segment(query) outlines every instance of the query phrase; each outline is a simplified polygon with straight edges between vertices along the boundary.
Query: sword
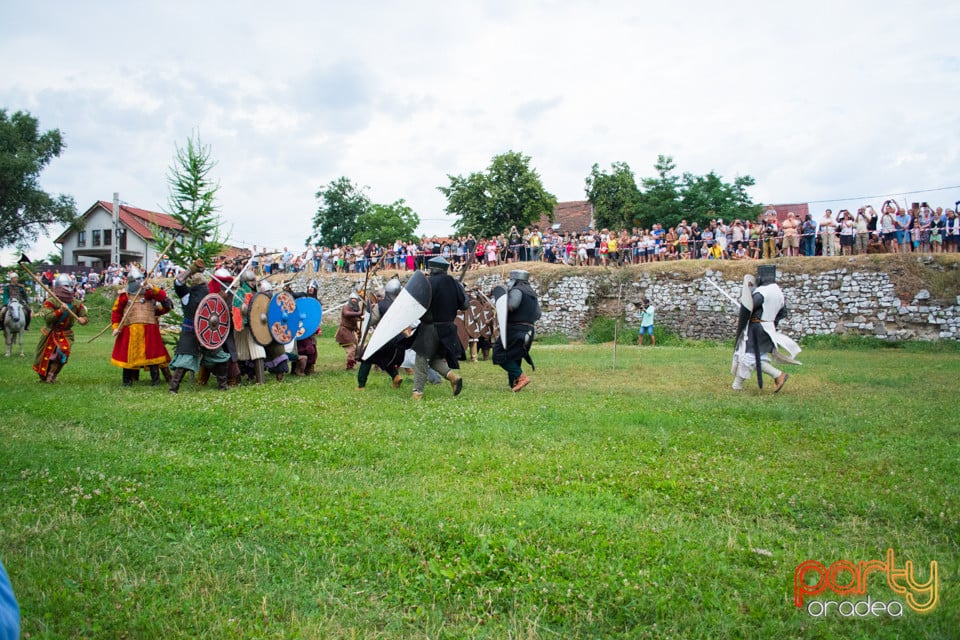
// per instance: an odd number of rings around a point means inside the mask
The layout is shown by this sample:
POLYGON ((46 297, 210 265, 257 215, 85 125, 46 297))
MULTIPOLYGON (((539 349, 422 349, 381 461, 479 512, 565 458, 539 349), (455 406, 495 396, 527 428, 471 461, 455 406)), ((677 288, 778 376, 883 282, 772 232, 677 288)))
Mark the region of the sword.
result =
POLYGON ((731 303, 739 307, 741 304, 711 280, 708 277, 703 279, 712 286, 719 292, 725 296, 731 303))

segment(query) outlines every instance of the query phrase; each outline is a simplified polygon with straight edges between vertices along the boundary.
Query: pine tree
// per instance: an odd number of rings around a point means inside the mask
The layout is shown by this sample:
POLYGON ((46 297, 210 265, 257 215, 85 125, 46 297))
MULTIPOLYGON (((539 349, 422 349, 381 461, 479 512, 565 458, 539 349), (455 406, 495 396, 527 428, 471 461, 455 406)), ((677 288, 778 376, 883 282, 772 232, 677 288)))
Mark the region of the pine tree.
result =
MULTIPOLYGON (((224 243, 220 235, 220 221, 215 196, 220 184, 212 180, 210 174, 216 163, 212 160, 210 147, 202 144, 198 136, 188 139, 185 149, 177 146, 175 160, 168 173, 168 182, 170 190, 166 212, 182 227, 167 253, 172 263, 185 267, 197 259, 203 259, 208 265, 212 265, 213 259, 221 253, 224 243)), ((174 232, 154 226, 153 231, 158 247, 165 247, 174 237, 174 232)))

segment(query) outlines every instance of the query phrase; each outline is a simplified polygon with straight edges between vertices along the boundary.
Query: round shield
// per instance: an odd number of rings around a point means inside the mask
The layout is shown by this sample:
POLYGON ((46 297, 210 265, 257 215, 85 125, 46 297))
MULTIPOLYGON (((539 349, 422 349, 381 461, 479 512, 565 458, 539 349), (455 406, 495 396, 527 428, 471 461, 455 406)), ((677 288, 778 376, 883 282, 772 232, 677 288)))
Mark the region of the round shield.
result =
POLYGON ((268 318, 268 311, 272 298, 268 293, 259 292, 252 299, 249 305, 247 320, 253 337, 256 343, 262 346, 268 346, 273 340, 269 327, 268 318))
POLYGON ((320 325, 322 317, 322 306, 318 299, 310 297, 301 297, 296 300, 296 313, 298 323, 295 334, 295 339, 302 340, 315 334, 320 325))
POLYGON ((280 292, 273 297, 267 310, 267 320, 270 333, 275 341, 281 344, 287 344, 294 340, 297 332, 298 324, 296 317, 296 301, 293 295, 287 292, 280 292))
POLYGON ((212 350, 218 349, 226 340, 230 330, 231 315, 226 303, 220 295, 210 293, 201 300, 194 317, 194 327, 196 336, 201 347, 212 350))

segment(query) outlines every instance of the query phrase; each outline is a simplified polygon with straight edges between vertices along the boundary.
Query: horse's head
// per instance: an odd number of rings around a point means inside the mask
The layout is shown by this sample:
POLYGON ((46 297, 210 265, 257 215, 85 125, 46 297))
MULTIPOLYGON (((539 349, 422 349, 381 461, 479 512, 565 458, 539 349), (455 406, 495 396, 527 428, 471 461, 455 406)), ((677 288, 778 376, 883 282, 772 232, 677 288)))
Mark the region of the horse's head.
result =
POLYGON ((23 308, 19 300, 15 299, 11 299, 8 303, 6 317, 8 323, 15 325, 21 325, 24 321, 24 315, 23 308))

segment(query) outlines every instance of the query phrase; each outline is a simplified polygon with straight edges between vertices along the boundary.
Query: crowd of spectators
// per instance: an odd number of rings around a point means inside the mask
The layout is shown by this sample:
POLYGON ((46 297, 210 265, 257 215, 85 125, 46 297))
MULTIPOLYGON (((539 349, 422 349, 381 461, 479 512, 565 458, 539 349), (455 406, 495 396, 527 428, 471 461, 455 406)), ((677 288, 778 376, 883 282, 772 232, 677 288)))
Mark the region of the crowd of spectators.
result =
MULTIPOLYGON (((856 211, 825 209, 818 219, 808 212, 802 218, 790 211, 781 220, 774 209, 765 210, 756 221, 711 219, 702 226, 684 221, 665 229, 661 224, 626 230, 586 229, 581 232, 561 232, 532 225, 521 230, 514 226, 505 234, 476 238, 471 234, 452 238, 426 237, 413 241, 398 240, 384 247, 373 242, 329 246, 312 245, 299 252, 258 248, 246 249, 231 258, 222 257, 216 261, 237 272, 248 263, 261 276, 288 273, 363 273, 376 263, 385 269, 411 271, 424 268, 428 259, 439 254, 460 269, 472 255, 471 268, 518 262, 541 262, 579 266, 613 266, 675 260, 748 260, 802 256, 844 256, 871 253, 956 253, 960 248, 960 218, 955 209, 931 208, 925 201, 905 209, 891 199, 883 203, 880 213, 867 204, 856 211)), ((102 285, 122 285, 131 266, 145 273, 144 267, 136 262, 97 269, 69 268, 79 298, 102 285)), ((173 277, 179 268, 163 256, 157 263, 154 275, 173 277)), ((45 284, 52 283, 58 268, 49 267, 39 274, 45 284)), ((39 285, 35 294, 42 295, 39 285)))
POLYGON ((415 241, 398 240, 384 247, 372 242, 327 246, 309 246, 301 253, 253 248, 253 266, 262 275, 307 271, 321 273, 362 273, 382 260, 381 268, 409 271, 423 268, 429 258, 440 254, 458 268, 472 255, 472 268, 524 261, 567 264, 573 266, 616 266, 674 260, 702 259, 715 260, 748 260, 802 256, 828 256, 912 252, 930 253, 957 252, 960 245, 960 221, 954 209, 930 208, 926 202, 905 210, 891 199, 883 204, 880 214, 871 205, 860 207, 855 214, 844 208, 835 213, 827 208, 817 220, 810 212, 801 217, 790 211, 781 220, 774 209, 765 210, 756 220, 711 219, 701 227, 698 222, 683 221, 669 228, 657 223, 648 228, 619 229, 587 229, 580 232, 559 232, 534 225, 521 230, 514 226, 506 234, 477 238, 470 234, 452 238, 424 237, 415 241))

